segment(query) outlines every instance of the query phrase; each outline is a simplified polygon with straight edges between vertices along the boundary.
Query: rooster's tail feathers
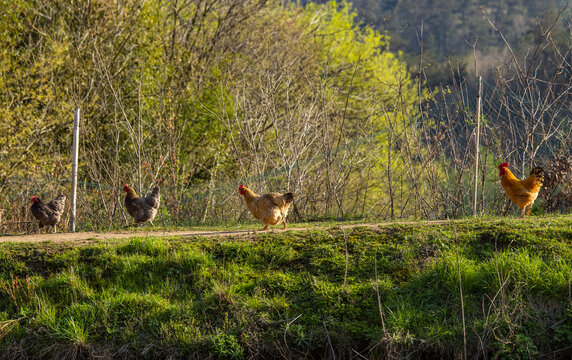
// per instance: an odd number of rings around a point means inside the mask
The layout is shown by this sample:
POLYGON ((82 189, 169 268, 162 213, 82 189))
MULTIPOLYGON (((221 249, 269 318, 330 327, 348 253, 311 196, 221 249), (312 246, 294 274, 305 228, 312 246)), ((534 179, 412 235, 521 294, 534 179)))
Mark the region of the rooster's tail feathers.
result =
POLYGON ((543 168, 541 167, 536 167, 532 169, 530 175, 535 175, 541 182, 544 180, 544 176, 545 172, 543 168))
POLYGON ((59 213, 63 213, 65 206, 66 200, 66 196, 62 194, 60 194, 55 198, 48 203, 47 206, 59 213))
POLYGON ((294 198, 294 194, 290 192, 283 194, 283 197, 286 203, 289 204, 293 202, 294 198))

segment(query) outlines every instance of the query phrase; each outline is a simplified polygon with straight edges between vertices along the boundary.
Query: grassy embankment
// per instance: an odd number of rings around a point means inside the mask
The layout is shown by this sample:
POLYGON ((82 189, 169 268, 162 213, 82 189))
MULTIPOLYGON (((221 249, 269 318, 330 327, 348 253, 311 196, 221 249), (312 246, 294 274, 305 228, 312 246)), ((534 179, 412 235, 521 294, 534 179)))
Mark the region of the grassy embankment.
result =
POLYGON ((468 358, 569 358, 572 354, 572 216, 524 220, 515 219, 467 220, 439 226, 415 225, 346 229, 332 228, 306 232, 264 233, 248 237, 202 238, 134 238, 78 247, 46 243, 22 244, 0 243, 0 347, 3 359, 34 355, 38 358, 89 358, 96 355, 118 358, 331 358, 385 358, 388 354, 400 358, 461 358, 466 350, 468 358))

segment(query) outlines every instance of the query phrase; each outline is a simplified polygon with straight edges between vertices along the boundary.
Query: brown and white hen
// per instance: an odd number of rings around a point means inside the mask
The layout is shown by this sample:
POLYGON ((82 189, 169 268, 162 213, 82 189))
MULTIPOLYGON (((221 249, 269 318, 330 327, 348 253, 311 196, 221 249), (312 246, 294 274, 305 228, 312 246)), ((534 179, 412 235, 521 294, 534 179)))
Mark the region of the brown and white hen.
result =
POLYGON ((276 225, 282 222, 285 230, 287 226, 286 219, 290 205, 292 205, 294 197, 293 193, 289 192, 284 194, 276 193, 272 193, 261 195, 256 194, 243 185, 240 185, 239 192, 244 198, 248 208, 254 217, 262 221, 266 225, 261 231, 267 230, 268 225, 276 225))
POLYGON ((134 190, 126 183, 122 189, 127 193, 124 201, 127 211, 133 218, 136 223, 143 223, 149 221, 153 225, 153 220, 155 217, 160 204, 160 191, 158 185, 153 189, 152 193, 144 197, 139 197, 134 190))
POLYGON ((54 234, 56 231, 56 224, 59 222, 64 211, 65 206, 66 196, 62 195, 59 195, 46 204, 43 203, 41 199, 36 196, 32 196, 32 205, 30 209, 32 214, 39 222, 39 227, 42 228, 45 226, 54 226, 54 234))

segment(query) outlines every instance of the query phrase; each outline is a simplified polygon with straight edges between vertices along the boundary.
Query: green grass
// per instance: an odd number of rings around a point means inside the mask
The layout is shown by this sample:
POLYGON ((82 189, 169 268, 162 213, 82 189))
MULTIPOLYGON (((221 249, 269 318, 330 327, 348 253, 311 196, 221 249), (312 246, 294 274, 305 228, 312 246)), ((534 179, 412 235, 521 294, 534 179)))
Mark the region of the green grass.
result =
MULTIPOLYGON (((119 226, 113 226, 108 229, 95 229, 87 228, 86 231, 95 231, 99 232, 116 231, 144 232, 149 231, 183 231, 187 230, 200 231, 226 231, 249 230, 255 230, 260 229, 265 225, 259 221, 254 219, 250 219, 238 221, 214 222, 180 224, 174 225, 159 220, 154 221, 154 227, 147 223, 139 225, 119 226)), ((372 219, 368 218, 346 219, 306 219, 300 222, 292 222, 288 223, 288 229, 315 227, 334 227, 341 223, 347 225, 364 223, 389 222, 388 220, 372 219)), ((269 229, 282 229, 282 224, 275 226, 269 226, 269 229)))
MULTIPOLYGON (((216 221, 218 222, 190 223, 181 223, 174 225, 159 219, 155 221, 152 227, 149 223, 139 225, 121 226, 113 226, 108 229, 80 229, 77 231, 96 231, 100 232, 115 231, 125 231, 145 233, 149 231, 226 231, 257 230, 262 228, 263 224, 255 219, 250 218, 238 221, 231 220, 224 222, 216 221)), ((327 228, 336 227, 342 224, 344 225, 386 223, 417 222, 422 225, 425 221, 417 219, 400 219, 394 220, 375 218, 360 217, 354 218, 325 218, 305 219, 301 221, 288 223, 288 229, 311 228, 327 228)), ((509 219, 517 220, 517 217, 511 218, 486 215, 480 218, 481 221, 494 222, 505 221, 509 219)), ((557 215, 543 216, 536 216, 535 219, 548 220, 555 220, 569 218, 571 215, 557 215)), ((453 221, 458 223, 469 222, 474 222, 473 216, 465 218, 459 218, 453 221)), ((269 229, 283 229, 281 224, 277 226, 270 226, 269 229)))
POLYGON ((460 271, 464 305, 467 358, 569 358, 572 354, 572 216, 562 216, 553 218, 464 220, 445 225, 394 225, 377 228, 323 228, 305 232, 259 233, 246 238, 137 237, 75 247, 68 244, 0 244, 0 349, 5 358, 21 357, 79 359, 96 357, 123 358, 269 359, 273 358, 382 359, 390 356, 397 359, 460 358, 465 356, 459 278, 460 271))

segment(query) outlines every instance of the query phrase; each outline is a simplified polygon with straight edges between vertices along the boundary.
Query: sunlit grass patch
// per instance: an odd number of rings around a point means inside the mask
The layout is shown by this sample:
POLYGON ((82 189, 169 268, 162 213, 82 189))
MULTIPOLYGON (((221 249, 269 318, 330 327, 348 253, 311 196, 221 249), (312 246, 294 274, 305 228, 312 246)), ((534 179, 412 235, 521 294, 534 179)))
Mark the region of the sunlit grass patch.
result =
POLYGON ((572 288, 572 246, 569 240, 570 221, 562 217, 541 223, 503 220, 467 220, 441 225, 392 225, 388 227, 343 229, 339 227, 302 232, 271 233, 219 238, 138 237, 78 247, 44 244, 20 247, 0 243, 5 259, 16 259, 19 265, 0 267, 0 303, 5 310, 0 313, 0 346, 11 347, 29 343, 28 351, 87 356, 109 356, 116 353, 178 358, 205 357, 246 359, 261 353, 267 358, 299 354, 320 355, 332 345, 337 354, 353 349, 370 358, 393 356, 397 358, 458 358, 463 352, 463 329, 467 335, 467 346, 476 357, 535 356, 555 348, 565 354, 572 335, 572 309, 569 304, 572 288), (465 330, 462 321, 463 310, 465 315, 465 330))

